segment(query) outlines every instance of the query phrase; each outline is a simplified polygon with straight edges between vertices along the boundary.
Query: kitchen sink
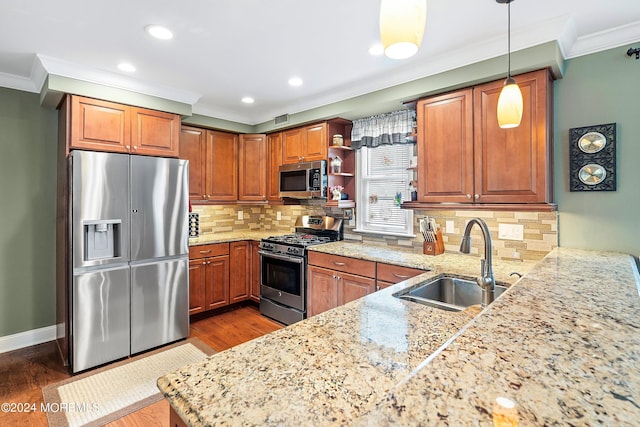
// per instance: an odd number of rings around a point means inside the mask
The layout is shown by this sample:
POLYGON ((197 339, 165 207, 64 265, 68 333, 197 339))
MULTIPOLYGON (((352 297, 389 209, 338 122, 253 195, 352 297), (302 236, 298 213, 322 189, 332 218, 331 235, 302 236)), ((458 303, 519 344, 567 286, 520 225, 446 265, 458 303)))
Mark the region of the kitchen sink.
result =
MULTIPOLYGON (((472 305, 481 304, 482 300, 482 289, 475 281, 452 276, 444 276, 437 278, 431 279, 414 287, 408 288, 393 295, 396 297, 402 299, 449 311, 461 311, 472 305)), ((500 285, 495 285, 495 294, 494 299, 500 296, 507 288, 500 285)))

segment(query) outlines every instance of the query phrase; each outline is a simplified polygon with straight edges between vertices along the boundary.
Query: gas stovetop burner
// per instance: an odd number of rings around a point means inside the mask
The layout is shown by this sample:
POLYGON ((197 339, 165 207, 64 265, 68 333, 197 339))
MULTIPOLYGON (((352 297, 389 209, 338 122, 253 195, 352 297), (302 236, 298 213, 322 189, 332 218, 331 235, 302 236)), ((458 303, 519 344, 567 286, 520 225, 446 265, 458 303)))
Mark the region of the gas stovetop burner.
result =
POLYGON ((279 236, 272 236, 262 240, 264 241, 303 247, 319 244, 326 243, 333 241, 330 237, 324 236, 318 236, 310 234, 297 233, 295 234, 291 234, 279 236))

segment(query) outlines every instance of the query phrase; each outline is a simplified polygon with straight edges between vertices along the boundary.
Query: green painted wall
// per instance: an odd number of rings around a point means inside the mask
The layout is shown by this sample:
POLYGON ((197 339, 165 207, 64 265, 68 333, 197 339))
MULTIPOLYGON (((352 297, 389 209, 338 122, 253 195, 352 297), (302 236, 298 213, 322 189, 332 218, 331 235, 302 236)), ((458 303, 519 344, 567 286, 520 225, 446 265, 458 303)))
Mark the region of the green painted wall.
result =
POLYGON ((626 52, 629 45, 577 58, 567 61, 564 78, 554 83, 554 116, 555 192, 559 210, 559 244, 566 247, 585 248, 624 252, 640 256, 640 61, 627 57, 626 52), (617 122, 617 192, 569 192, 569 128, 617 122))
POLYGON ((57 111, 41 108, 38 95, 4 88, 0 88, 0 337, 55 324, 55 222, 57 111))

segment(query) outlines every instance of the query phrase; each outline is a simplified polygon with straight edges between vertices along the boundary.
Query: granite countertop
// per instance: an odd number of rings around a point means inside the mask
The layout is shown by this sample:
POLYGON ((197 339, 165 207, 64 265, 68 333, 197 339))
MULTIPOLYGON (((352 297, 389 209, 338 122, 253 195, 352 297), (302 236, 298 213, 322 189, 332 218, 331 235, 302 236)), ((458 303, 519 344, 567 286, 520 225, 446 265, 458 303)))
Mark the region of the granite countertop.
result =
MULTIPOLYGON (((453 254, 428 257, 429 272, 340 307, 230 349, 161 377, 157 384, 178 414, 191 425, 241 424, 246 425, 405 425, 410 424, 491 425, 491 407, 496 396, 503 396, 516 400, 522 425, 559 424, 584 424, 632 425, 640 416, 640 382, 637 365, 640 358, 638 276, 631 256, 557 248, 479 315, 475 306, 461 313, 447 312, 395 298, 391 294, 442 272, 465 272, 473 277, 478 268, 479 258, 453 254), (468 272, 462 258, 471 259, 468 272)), ((336 253, 348 256, 358 255, 356 244, 343 242, 313 247, 320 252, 336 253)), ((389 255, 360 245, 360 257, 385 262, 395 261, 389 255)), ((495 262, 496 277, 511 269, 495 262)))
MULTIPOLYGON (((266 238, 278 233, 273 231, 253 230, 247 230, 245 231, 237 231, 221 233, 209 233, 199 237, 189 238, 189 246, 217 243, 222 243, 246 240, 253 240, 258 241, 264 238, 266 238)), ((286 234, 284 231, 279 234, 286 234)))

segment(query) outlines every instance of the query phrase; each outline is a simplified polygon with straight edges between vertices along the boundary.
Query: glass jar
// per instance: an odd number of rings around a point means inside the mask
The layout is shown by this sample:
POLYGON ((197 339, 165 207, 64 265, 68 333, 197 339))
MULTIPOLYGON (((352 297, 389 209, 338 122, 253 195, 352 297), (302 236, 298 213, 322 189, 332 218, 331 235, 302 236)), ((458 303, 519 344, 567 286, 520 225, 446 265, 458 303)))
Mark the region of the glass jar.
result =
POLYGON ((334 146, 343 146, 344 142, 343 137, 341 134, 335 134, 334 136, 333 134, 332 141, 334 146))

